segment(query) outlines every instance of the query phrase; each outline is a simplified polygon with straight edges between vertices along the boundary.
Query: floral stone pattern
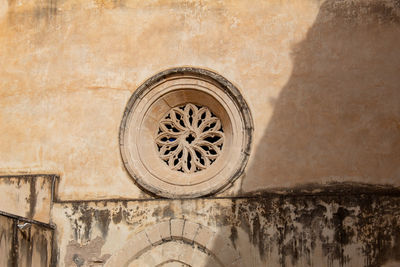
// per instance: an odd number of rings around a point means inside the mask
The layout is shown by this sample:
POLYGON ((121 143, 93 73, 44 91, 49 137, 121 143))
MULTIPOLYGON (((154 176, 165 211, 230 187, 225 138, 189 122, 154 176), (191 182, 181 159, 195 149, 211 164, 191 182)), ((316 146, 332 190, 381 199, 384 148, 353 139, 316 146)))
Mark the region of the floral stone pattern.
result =
POLYGON ((168 165, 170 169, 186 173, 194 173, 205 169, 211 165, 217 159, 221 152, 224 140, 224 135, 221 122, 207 107, 195 105, 189 102, 188 104, 172 108, 160 122, 159 127, 158 134, 155 141, 159 151, 160 158, 168 165))
POLYGON ((233 185, 234 181, 242 175, 250 154, 253 126, 250 110, 238 89, 226 79, 218 74, 207 70, 189 67, 179 67, 163 71, 151 77, 135 90, 128 102, 121 124, 119 142, 123 164, 130 175, 142 188, 155 195, 168 198, 191 198, 214 194, 233 185))

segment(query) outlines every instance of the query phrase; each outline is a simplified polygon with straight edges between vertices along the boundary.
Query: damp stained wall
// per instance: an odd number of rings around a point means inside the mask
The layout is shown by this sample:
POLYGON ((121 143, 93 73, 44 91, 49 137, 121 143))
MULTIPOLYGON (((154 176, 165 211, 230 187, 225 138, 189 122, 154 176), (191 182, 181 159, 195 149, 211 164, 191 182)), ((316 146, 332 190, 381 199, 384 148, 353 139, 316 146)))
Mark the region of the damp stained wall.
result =
POLYGON ((38 266, 52 266, 56 265, 52 262, 53 234, 53 229, 41 224, 27 222, 15 217, 0 214, 0 266, 14 267, 17 266, 25 267, 38 266))
POLYGON ((50 223, 51 211, 51 204, 52 206, 54 188, 56 180, 56 176, 52 175, 20 175, 18 176, 0 176, 0 211, 22 217, 46 223, 50 223))
POLYGON ((253 116, 255 128, 251 156, 245 174, 226 195, 236 195, 248 192, 313 183, 344 181, 400 185, 400 135, 399 78, 400 47, 399 4, 397 0, 361 1, 352 0, 336 1, 299 0, 293 1, 213 1, 76 1, 11 1, 0 1, 0 171, 4 174, 17 173, 47 173, 60 175, 59 193, 61 199, 148 198, 134 183, 122 165, 118 144, 118 132, 125 105, 135 89, 149 77, 166 69, 179 66, 194 66, 212 70, 222 75, 237 86, 248 103, 253 116))
MULTIPOLYGON (((387 266, 396 266, 400 261, 400 197, 371 194, 358 195, 355 191, 348 194, 296 195, 266 195, 259 197, 236 199, 212 199, 133 201, 109 201, 58 203, 53 207, 59 234, 60 245, 59 263, 63 266, 100 266, 111 262, 115 264, 115 258, 120 258, 119 264, 107 266, 154 266, 164 254, 170 254, 172 249, 157 249, 172 242, 177 246, 184 241, 191 251, 197 251, 199 236, 204 229, 208 229, 210 236, 219 236, 201 248, 212 255, 208 260, 197 262, 196 266, 387 266), (142 265, 128 265, 136 262, 142 262, 142 265)), ((177 259, 183 260, 187 257, 182 250, 177 259)))
MULTIPOLYGON (((28 218, 30 214, 23 216, 12 214, 10 208, 5 213, 6 203, 13 204, 12 198, 3 197, 0 215, 0 257, 5 266, 156 266, 161 262, 194 262, 193 266, 358 266, 379 266, 390 267, 397 266, 400 261, 400 191, 390 186, 362 185, 355 183, 338 183, 324 186, 316 185, 282 191, 278 193, 260 192, 242 197, 206 197, 195 199, 147 199, 81 200, 60 200, 55 186, 50 187, 50 195, 36 194, 44 203, 50 203, 50 222, 45 223, 28 218)), ((31 207, 32 192, 22 188, 32 183, 45 185, 47 181, 57 181, 57 177, 41 175, 1 176, 2 184, 9 186, 9 190, 27 201, 31 207), (21 190, 14 188, 19 185, 21 190)), ((15 212, 21 212, 27 205, 17 201, 20 205, 15 212)), ((34 215, 40 206, 36 200, 34 215)))
MULTIPOLYGON (((398 266, 400 259, 399 193, 400 177, 400 75, 400 3, 396 0, 318 0, 224 1, 101 1, 59 0, 25 1, 0 1, 0 172, 8 181, 0 179, 1 210, 56 226, 52 254, 57 266, 103 266, 119 260, 133 263, 162 261, 162 255, 176 256, 167 246, 185 249, 185 256, 202 260, 202 266, 323 266, 398 266), (250 157, 245 173, 232 187, 214 197, 186 200, 155 199, 139 189, 123 167, 118 146, 118 132, 124 109, 129 97, 141 83, 158 72, 178 66, 195 66, 215 71, 237 86, 250 107, 254 121, 254 135, 250 157), (56 186, 36 183, 46 174, 60 176, 56 186), (42 206, 34 199, 38 195, 42 206)), ((8 243, 0 238, 0 247, 8 249, 8 243)))

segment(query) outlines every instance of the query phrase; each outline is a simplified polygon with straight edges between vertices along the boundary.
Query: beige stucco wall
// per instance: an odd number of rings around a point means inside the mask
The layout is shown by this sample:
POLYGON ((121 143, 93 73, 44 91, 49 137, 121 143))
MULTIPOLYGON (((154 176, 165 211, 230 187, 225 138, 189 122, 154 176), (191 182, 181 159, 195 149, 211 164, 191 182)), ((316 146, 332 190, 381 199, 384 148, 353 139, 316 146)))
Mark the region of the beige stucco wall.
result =
POLYGON ((0 176, 0 211, 10 214, 46 223, 50 223, 51 211, 55 181, 55 177, 51 175, 41 175, 37 176, 27 175, 22 176, 0 176))
POLYGON ((0 0, 0 177, 0 211, 56 225, 53 255, 59 266, 83 266, 110 264, 118 254, 124 260, 134 256, 125 251, 140 244, 145 230, 148 244, 143 250, 151 251, 160 244, 152 243, 153 227, 165 222, 191 225, 191 232, 182 226, 171 242, 200 244, 221 259, 227 258, 239 266, 387 266, 398 266, 400 241, 399 211, 400 161, 400 8, 397 0, 318 0, 155 1, 123 0, 119 1, 41 0, 30 1, 0 0), (127 101, 138 86, 154 75, 166 69, 181 66, 192 66, 211 70, 225 77, 239 89, 250 108, 254 122, 252 149, 245 173, 230 189, 214 197, 186 200, 154 199, 137 187, 122 164, 118 143, 119 127, 127 101), (201 242, 196 239, 201 227, 222 238, 218 241, 201 242), (55 186, 52 181, 53 175, 60 175, 55 186), (241 263, 231 256, 240 256, 241 263))
POLYGON ((350 195, 270 197, 231 199, 212 199, 132 201, 110 201, 55 203, 53 209, 54 221, 57 225, 58 255, 58 266, 141 266, 155 266, 163 258, 180 260, 196 267, 214 267, 299 266, 366 267, 399 265, 400 198, 374 195, 350 195), (207 258, 198 256, 198 244, 211 255, 207 258), (128 265, 136 262, 142 263, 138 265, 128 265), (219 265, 212 259, 218 259, 219 265))
POLYGON ((118 144, 118 131, 124 108, 133 91, 146 79, 165 69, 178 66, 194 66, 212 70, 222 75, 237 86, 250 106, 255 127, 251 157, 244 178, 239 180, 232 192, 249 192, 316 182, 345 181, 400 185, 400 120, 399 89, 400 35, 399 12, 394 1, 341 1, 340 5, 333 1, 300 0, 292 1, 150 1, 0 1, 0 172, 4 174, 17 173, 54 173, 60 175, 59 198, 64 199, 136 198, 145 196, 132 181, 122 165, 118 144))

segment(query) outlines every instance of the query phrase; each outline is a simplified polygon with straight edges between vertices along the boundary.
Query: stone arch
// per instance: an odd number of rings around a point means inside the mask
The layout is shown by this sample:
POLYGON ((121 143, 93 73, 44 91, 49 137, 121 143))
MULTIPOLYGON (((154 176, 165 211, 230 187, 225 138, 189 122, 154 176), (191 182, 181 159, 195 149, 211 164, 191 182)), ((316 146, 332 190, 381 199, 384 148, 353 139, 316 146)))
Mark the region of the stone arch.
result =
POLYGON ((138 233, 126 242, 122 248, 118 251, 107 261, 105 266, 140 266, 140 263, 146 262, 151 266, 161 266, 169 261, 174 262, 179 262, 191 266, 199 266, 199 262, 203 261, 206 266, 211 263, 217 266, 226 267, 243 266, 239 253, 233 247, 229 239, 225 238, 208 227, 197 223, 182 219, 172 219, 153 225, 138 233))
POLYGON ((186 267, 187 266, 191 267, 191 266, 181 261, 177 260, 170 260, 163 262, 160 264, 155 266, 158 267, 164 267, 174 264, 172 263, 181 264, 186 267))
POLYGON ((134 267, 138 267, 149 266, 153 267, 178 266, 191 267, 198 266, 202 266, 225 267, 215 256, 200 248, 194 244, 190 244, 181 240, 169 240, 156 245, 152 246, 141 254, 128 260, 125 266, 134 267))

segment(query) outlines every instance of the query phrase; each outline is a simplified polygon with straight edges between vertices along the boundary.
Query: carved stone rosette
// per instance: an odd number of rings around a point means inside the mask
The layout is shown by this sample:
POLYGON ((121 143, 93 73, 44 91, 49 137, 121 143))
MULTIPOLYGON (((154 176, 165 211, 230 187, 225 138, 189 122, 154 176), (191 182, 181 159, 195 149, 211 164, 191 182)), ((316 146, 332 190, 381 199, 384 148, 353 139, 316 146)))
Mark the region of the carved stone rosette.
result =
POLYGON ((159 196, 173 198, 184 198, 197 197, 214 193, 230 184, 242 174, 248 159, 253 128, 252 118, 247 105, 240 93, 232 84, 221 76, 211 71, 193 68, 177 68, 164 71, 149 79, 134 92, 127 105, 120 128, 120 149, 124 165, 129 173, 141 187, 159 196))
POLYGON ((172 108, 163 119, 159 122, 159 132, 156 138, 156 143, 158 147, 161 159, 166 162, 171 169, 186 173, 191 173, 207 169, 219 156, 223 145, 224 135, 221 122, 207 107, 203 107, 197 106, 191 103, 185 104, 187 105, 172 108))

